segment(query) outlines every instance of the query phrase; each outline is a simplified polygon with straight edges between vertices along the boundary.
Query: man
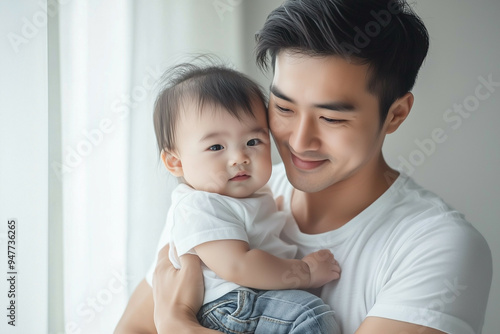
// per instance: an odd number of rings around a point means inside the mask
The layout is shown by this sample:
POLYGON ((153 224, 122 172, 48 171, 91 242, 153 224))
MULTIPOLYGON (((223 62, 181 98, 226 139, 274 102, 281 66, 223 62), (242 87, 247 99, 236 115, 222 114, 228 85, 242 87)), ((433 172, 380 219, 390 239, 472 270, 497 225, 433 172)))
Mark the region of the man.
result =
MULTIPOLYGON (((320 295, 336 312, 336 319, 344 333, 372 334, 377 333, 481 333, 492 275, 491 253, 484 239, 464 218, 435 195, 418 186, 407 176, 389 167, 382 156, 382 145, 386 134, 396 131, 409 114, 414 98, 410 92, 428 49, 428 35, 425 26, 404 1, 384 0, 359 1, 349 0, 289 0, 271 13, 257 37, 257 61, 261 66, 271 65, 274 73, 269 104, 269 124, 284 165, 275 166, 270 184, 275 196, 280 196, 284 210, 291 213, 294 221, 282 232, 282 238, 299 246, 299 256, 321 247, 330 249, 342 267, 342 277, 338 282, 325 285, 320 295)), ((132 296, 116 332, 155 332, 153 314, 159 332, 209 332, 197 326, 195 317, 201 294, 198 263, 195 258, 185 258, 182 271, 174 271, 161 250, 155 276, 154 293, 149 284, 142 281, 132 296)))

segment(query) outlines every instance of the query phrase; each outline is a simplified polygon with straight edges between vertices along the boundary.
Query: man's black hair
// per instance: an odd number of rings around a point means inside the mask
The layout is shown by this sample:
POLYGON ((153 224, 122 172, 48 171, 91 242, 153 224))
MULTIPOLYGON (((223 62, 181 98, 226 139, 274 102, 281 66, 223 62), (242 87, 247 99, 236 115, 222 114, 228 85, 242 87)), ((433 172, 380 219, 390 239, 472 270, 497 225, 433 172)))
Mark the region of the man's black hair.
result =
POLYGON ((297 52, 312 56, 326 56, 335 55, 357 64, 369 64, 369 74, 367 89, 379 98, 380 119, 382 125, 392 103, 412 89, 418 73, 429 47, 429 38, 427 30, 421 20, 405 0, 287 0, 279 7, 270 13, 263 27, 256 35, 256 56, 258 65, 265 70, 270 62, 274 71, 276 57, 280 52, 285 50, 297 52))

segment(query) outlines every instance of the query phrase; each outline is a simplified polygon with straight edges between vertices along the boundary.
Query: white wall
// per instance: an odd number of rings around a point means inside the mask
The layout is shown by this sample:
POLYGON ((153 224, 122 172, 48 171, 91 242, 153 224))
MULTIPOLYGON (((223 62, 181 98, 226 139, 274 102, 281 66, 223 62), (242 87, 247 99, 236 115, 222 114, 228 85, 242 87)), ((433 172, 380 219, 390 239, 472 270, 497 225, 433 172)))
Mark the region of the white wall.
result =
POLYGON ((0 261, 1 274, 0 285, 0 333, 43 333, 47 331, 48 321, 47 303, 48 265, 47 249, 48 243, 48 139, 47 135, 48 121, 47 41, 47 24, 44 20, 45 14, 36 0, 19 2, 5 1, 0 2, 0 102, 0 209, 0 261), (17 218, 16 265, 17 276, 16 295, 16 327, 7 324, 7 306, 10 300, 7 296, 9 289, 6 279, 7 273, 7 247, 5 237, 9 218, 17 218))
POLYGON ((500 12, 500 2, 496 0, 469 1, 465 0, 443 0, 437 1, 421 0, 416 2, 415 8, 428 28, 431 39, 430 51, 421 71, 414 90, 415 104, 410 117, 396 133, 387 137, 385 148, 386 157, 393 166, 399 166, 403 158, 411 163, 412 175, 419 183, 443 197, 450 204, 465 214, 466 218, 484 235, 493 253, 494 275, 483 333, 496 333, 500 327, 499 313, 500 309, 500 245, 497 241, 500 234, 500 207, 498 203, 500 196, 500 178, 497 171, 500 166, 500 133, 498 129, 500 122, 500 25, 498 19, 500 12), (497 85, 492 93, 482 88, 479 95, 489 93, 489 97, 479 101, 477 108, 471 104, 469 113, 464 106, 464 116, 446 111, 456 105, 473 102, 477 87, 481 82, 478 77, 488 78, 490 74, 497 85), (435 150, 429 140, 434 129, 443 129, 447 137, 444 142, 435 144, 435 150), (423 156, 416 151, 423 151, 415 142, 428 142, 428 151, 423 156))

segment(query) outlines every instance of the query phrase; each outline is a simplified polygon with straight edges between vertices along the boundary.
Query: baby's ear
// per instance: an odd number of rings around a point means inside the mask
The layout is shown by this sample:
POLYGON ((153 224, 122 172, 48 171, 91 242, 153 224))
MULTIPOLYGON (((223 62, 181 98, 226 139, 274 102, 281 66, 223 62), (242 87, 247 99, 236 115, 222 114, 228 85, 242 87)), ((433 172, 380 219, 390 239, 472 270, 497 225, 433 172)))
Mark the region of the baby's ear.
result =
POLYGON ((183 172, 182 163, 177 154, 163 150, 162 150, 161 154, 161 158, 167 170, 173 175, 177 177, 181 177, 183 176, 183 172))

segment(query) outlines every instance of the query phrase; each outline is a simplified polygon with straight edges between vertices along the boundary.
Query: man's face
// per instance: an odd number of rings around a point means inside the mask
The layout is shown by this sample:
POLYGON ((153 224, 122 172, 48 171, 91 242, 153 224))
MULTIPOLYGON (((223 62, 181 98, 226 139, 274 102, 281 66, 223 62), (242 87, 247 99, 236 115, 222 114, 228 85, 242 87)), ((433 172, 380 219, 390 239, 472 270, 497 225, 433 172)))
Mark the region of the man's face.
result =
POLYGON ((337 56, 315 57, 284 51, 277 56, 269 103, 269 120, 271 131, 284 164, 288 178, 294 187, 305 192, 318 192, 342 181, 360 172, 375 167, 374 161, 380 157, 385 131, 380 129, 378 98, 367 91, 367 66, 352 64, 337 56))

